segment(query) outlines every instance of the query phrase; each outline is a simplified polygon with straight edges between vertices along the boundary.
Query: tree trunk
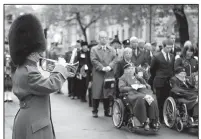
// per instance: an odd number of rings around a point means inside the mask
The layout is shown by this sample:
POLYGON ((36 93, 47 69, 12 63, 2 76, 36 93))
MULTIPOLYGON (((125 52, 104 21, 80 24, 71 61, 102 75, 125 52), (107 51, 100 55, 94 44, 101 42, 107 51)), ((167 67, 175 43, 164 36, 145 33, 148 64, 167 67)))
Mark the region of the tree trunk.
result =
POLYGON ((181 46, 182 48, 183 46, 185 42, 185 41, 189 40, 189 37, 188 24, 186 16, 184 12, 184 5, 175 5, 173 11, 176 18, 177 23, 179 27, 179 34, 181 46))
POLYGON ((82 31, 86 42, 87 42, 87 38, 86 29, 83 29, 82 31))

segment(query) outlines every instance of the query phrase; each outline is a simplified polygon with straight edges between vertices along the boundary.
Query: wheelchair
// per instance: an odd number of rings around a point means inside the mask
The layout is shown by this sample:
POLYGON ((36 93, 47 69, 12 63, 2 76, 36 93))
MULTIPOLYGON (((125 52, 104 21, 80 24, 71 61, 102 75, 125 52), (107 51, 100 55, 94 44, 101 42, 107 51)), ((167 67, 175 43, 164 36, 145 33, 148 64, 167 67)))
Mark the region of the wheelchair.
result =
MULTIPOLYGON (((127 127, 129 131, 134 132, 138 131, 145 128, 138 126, 137 127, 137 122, 140 122, 137 120, 136 122, 136 117, 134 115, 132 111, 132 107, 129 101, 127 95, 129 94, 125 93, 120 93, 119 96, 119 98, 115 99, 113 103, 112 114, 112 118, 114 126, 119 129, 123 126, 125 126, 127 127)), ((158 131, 160 129, 151 129, 151 127, 149 131, 154 131, 154 133, 158 131)))
MULTIPOLYGON (((198 127, 198 123, 195 123, 193 118, 190 116, 189 116, 186 104, 185 105, 182 101, 182 98, 178 98, 179 94, 178 92, 178 94, 171 92, 170 91, 170 96, 165 100, 163 108, 163 116, 165 125, 169 128, 173 128, 175 127, 178 132, 182 132, 184 128, 196 128, 198 127)), ((170 86, 172 86, 171 84, 170 82, 170 86)))

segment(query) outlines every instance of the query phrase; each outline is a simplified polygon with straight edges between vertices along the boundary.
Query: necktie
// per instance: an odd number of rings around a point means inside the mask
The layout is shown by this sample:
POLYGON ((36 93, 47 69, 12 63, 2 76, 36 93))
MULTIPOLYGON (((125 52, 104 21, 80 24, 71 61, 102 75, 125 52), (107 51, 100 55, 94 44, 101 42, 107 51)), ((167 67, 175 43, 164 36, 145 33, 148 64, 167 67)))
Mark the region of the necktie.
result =
POLYGON ((137 49, 135 49, 135 54, 137 57, 137 49))
POLYGON ((106 48, 105 45, 104 47, 103 45, 102 48, 105 52, 106 48))
POLYGON ((168 53, 166 53, 166 59, 168 63, 170 61, 168 55, 168 53))
POLYGON ((118 56, 118 50, 116 48, 116 56, 118 56))

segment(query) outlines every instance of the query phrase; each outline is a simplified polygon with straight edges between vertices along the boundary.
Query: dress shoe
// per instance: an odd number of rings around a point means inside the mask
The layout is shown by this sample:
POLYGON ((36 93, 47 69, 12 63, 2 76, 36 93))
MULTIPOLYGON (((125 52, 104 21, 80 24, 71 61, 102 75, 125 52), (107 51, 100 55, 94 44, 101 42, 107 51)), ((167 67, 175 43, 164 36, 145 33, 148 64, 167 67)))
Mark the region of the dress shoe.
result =
POLYGON ((113 117, 107 112, 105 112, 105 116, 108 117, 113 117))
POLYGON ((98 118, 98 114, 96 113, 92 113, 94 118, 98 118))

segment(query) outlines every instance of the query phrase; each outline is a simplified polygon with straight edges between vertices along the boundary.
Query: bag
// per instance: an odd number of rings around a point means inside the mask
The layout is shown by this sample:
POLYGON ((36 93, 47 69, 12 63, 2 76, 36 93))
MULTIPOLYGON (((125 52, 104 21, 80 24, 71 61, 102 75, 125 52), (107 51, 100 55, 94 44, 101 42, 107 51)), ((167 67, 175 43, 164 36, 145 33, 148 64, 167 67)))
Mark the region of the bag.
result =
POLYGON ((107 78, 105 79, 104 80, 104 88, 107 89, 111 89, 115 87, 115 78, 107 78))

